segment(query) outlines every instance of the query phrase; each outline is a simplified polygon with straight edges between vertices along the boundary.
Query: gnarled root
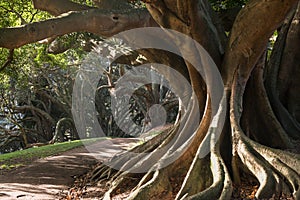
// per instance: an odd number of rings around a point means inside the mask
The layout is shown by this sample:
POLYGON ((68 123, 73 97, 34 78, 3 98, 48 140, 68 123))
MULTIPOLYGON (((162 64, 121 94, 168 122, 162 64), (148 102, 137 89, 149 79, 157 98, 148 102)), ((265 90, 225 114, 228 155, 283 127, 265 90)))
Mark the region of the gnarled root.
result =
POLYGON ((236 166, 233 170, 235 179, 235 182, 240 183, 238 172, 239 164, 241 163, 248 168, 251 172, 258 180, 260 184, 255 196, 259 199, 272 197, 275 194, 282 194, 280 193, 288 194, 292 193, 295 198, 298 199, 300 191, 299 184, 300 178, 299 173, 300 159, 298 155, 266 147, 257 143, 246 137, 239 124, 242 112, 241 107, 241 98, 242 98, 245 85, 239 84, 242 81, 237 81, 239 76, 237 75, 233 86, 231 100, 230 104, 232 109, 230 114, 232 127, 233 149, 233 166, 236 166))

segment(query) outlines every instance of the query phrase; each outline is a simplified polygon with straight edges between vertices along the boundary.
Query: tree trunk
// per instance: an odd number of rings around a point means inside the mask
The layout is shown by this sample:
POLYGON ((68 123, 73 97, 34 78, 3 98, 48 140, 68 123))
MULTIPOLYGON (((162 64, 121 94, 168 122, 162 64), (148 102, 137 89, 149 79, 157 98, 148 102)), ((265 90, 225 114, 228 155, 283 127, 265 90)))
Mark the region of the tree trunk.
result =
MULTIPOLYGON (((264 72, 267 64, 266 51, 269 37, 282 23, 297 1, 285 1, 285 3, 274 1, 269 2, 251 1, 241 10, 233 26, 224 58, 222 60, 223 48, 220 35, 211 20, 211 12, 206 1, 198 1, 198 8, 193 0, 175 4, 170 1, 147 1, 147 7, 156 22, 162 27, 169 28, 185 33, 203 45, 218 65, 222 74, 225 86, 224 95, 220 105, 228 104, 228 109, 219 112, 229 112, 231 130, 228 130, 228 124, 224 126, 221 138, 215 145, 211 144, 211 153, 204 157, 199 156, 204 147, 201 143, 209 135, 215 131, 210 126, 212 114, 210 98, 206 99, 205 111, 194 138, 187 149, 176 161, 164 168, 151 168, 141 179, 128 198, 129 199, 228 199, 232 196, 233 182, 237 186, 241 184, 241 173, 252 174, 260 184, 255 196, 260 199, 267 198, 284 193, 293 195, 295 199, 300 199, 299 176, 300 156, 283 150, 295 148, 293 139, 299 139, 299 129, 292 136, 273 110, 274 103, 268 99, 280 97, 269 97, 279 93, 269 93, 266 89, 274 89, 291 95, 283 95, 287 108, 284 108, 291 119, 298 116, 297 112, 299 99, 294 87, 289 87, 288 85, 298 86, 299 80, 296 75, 287 83, 283 81, 279 89, 264 86, 264 72), (221 154, 220 151, 227 151, 232 149, 232 155, 221 154), (233 145, 230 149, 229 144, 233 145)), ((298 43, 293 42, 287 43, 280 51, 288 51, 286 62, 290 62, 287 68, 280 70, 283 65, 279 64, 277 74, 282 76, 284 80, 292 73, 299 74, 297 70, 297 56, 290 49, 298 49, 298 43)), ((135 176, 127 172, 118 172, 110 178, 112 186, 105 195, 105 199, 109 199, 116 195, 118 189, 128 177, 135 176)), ((204 83, 200 76, 196 75, 195 70, 190 63, 186 63, 191 83, 200 101, 207 93, 200 89, 204 83)), ((294 16, 294 26, 282 27, 282 31, 287 27, 288 40, 294 41, 300 35, 294 32, 300 29, 296 22, 298 14, 293 11, 290 15, 294 16)), ((137 162, 140 167, 146 162, 145 158, 141 159, 137 156, 124 163, 129 171, 136 167, 132 164, 128 165, 132 161, 137 162)), ((150 140, 149 144, 156 150, 162 147, 170 137, 174 137, 174 133, 169 133, 164 142, 160 145, 150 140)), ((268 70, 277 70, 272 65, 277 56, 270 56, 268 70)), ((153 156, 157 163, 164 162, 157 156, 153 156)), ((98 181, 109 177, 103 176, 94 180, 98 181)), ((99 174, 99 169, 103 170, 106 166, 102 166, 95 171, 99 174)), ((283 42, 280 35, 277 43, 283 42)), ((133 150, 143 149, 143 145, 133 150)), ((116 157, 113 162, 121 162, 116 157)), ((209 139, 214 143, 214 136, 209 139)), ((274 53, 278 50, 275 44, 274 53)), ((175 127, 174 131, 178 131, 175 127)))
MULTIPOLYGON (((298 0, 287 0, 283 1, 273 0, 264 1, 258 0, 250 0, 238 13, 234 21, 227 26, 231 28, 230 34, 227 38, 218 18, 213 12, 208 0, 188 0, 184 1, 160 0, 144 0, 147 10, 118 10, 109 0, 97 1, 98 7, 112 9, 112 12, 80 5, 64 0, 68 4, 60 5, 61 1, 52 1, 51 6, 47 6, 48 1, 34 0, 35 6, 56 16, 69 11, 74 11, 53 19, 20 27, 0 29, 0 46, 12 49, 50 37, 54 37, 76 31, 88 31, 103 36, 110 36, 121 31, 140 27, 157 26, 178 31, 193 39, 204 47, 217 66, 223 80, 224 90, 218 100, 218 107, 214 109, 215 101, 211 85, 217 84, 210 79, 205 83, 205 77, 201 77, 193 65, 188 60, 178 59, 168 53, 149 49, 139 51, 150 61, 165 63, 182 74, 188 80, 194 91, 189 93, 189 103, 172 128, 165 130, 157 136, 125 153, 116 156, 108 163, 96 167, 87 178, 96 183, 106 180, 109 186, 103 198, 107 200, 115 197, 128 180, 135 180, 135 185, 132 185, 128 199, 231 199, 234 184, 238 188, 243 182, 241 175, 245 174, 260 183, 255 195, 257 199, 270 198, 274 195, 292 194, 295 199, 300 199, 300 157, 298 148, 300 137, 300 110, 299 79, 300 75, 299 64, 299 30, 300 4, 298 0), (268 40, 277 29, 279 34, 269 59, 268 55, 268 40), (168 158, 181 151, 178 158, 169 164, 168 158), (200 111, 202 117, 200 123, 194 120, 200 111), (227 113, 224 127, 222 116, 227 113), (122 166, 117 171, 115 166, 122 166), (211 149, 209 153, 205 153, 207 149, 211 149), (218 137, 220 131, 222 136, 218 137)), ((200 60, 203 58, 194 44, 180 43, 180 52, 193 52, 192 58, 200 60)), ((215 71, 207 66, 204 74, 210 78, 215 71)), ((176 37, 172 38, 176 43, 176 37)))

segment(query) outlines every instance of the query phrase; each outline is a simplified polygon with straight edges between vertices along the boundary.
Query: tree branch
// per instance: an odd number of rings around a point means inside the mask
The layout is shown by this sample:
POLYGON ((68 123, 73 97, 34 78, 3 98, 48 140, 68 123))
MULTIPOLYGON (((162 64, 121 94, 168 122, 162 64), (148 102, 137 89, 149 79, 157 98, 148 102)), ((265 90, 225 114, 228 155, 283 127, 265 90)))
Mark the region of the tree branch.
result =
POLYGON ((25 106, 14 106, 13 105, 12 110, 20 112, 25 111, 37 112, 38 113, 46 119, 52 124, 55 124, 55 120, 46 112, 36 107, 28 105, 23 105, 25 106))
POLYGON ((34 8, 50 13, 52 15, 57 16, 70 11, 81 11, 96 8, 85 5, 80 4, 67 0, 33 0, 34 8))
POLYGON ((0 73, 1 72, 13 61, 14 51, 14 49, 10 49, 9 52, 9 56, 8 54, 7 60, 0 69, 0 73))
POLYGON ((155 26, 155 24, 149 13, 143 9, 135 9, 124 11, 121 13, 114 13, 98 9, 90 9, 90 10, 70 12, 55 18, 44 21, 33 23, 18 27, 8 28, 0 28, 0 47, 2 47, 10 49, 17 48, 24 45, 42 40, 46 38, 58 36, 73 32, 85 31, 106 37, 112 36, 118 32, 134 28, 150 26, 155 26))

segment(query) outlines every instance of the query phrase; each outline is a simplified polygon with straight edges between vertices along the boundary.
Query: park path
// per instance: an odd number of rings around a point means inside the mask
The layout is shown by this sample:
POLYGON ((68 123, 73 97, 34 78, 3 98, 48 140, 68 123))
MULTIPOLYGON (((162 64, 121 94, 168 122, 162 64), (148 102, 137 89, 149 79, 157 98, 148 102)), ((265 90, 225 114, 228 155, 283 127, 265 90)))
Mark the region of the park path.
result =
POLYGON ((67 190, 73 183, 75 177, 84 174, 89 170, 91 166, 95 164, 100 160, 108 159, 117 153, 132 146, 138 139, 115 138, 96 142, 85 146, 79 147, 63 153, 59 155, 37 160, 27 166, 16 169, 0 175, 0 199, 10 200, 8 199, 25 200, 25 199, 32 200, 42 200, 59 199, 58 194, 64 190, 67 190))

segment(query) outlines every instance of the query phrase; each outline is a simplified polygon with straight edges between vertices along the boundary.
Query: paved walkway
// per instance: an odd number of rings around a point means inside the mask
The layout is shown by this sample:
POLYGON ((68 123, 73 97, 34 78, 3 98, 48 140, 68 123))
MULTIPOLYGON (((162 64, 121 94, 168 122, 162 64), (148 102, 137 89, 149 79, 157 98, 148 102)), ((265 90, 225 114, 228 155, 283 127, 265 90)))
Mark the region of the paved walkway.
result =
POLYGON ((0 176, 0 199, 10 200, 8 199, 26 200, 24 199, 33 200, 58 199, 58 193, 69 188, 74 183, 74 177, 84 174, 89 170, 91 166, 100 160, 108 159, 117 153, 133 145, 136 139, 124 139, 116 139, 106 140, 94 143, 86 147, 85 146, 70 150, 59 155, 49 157, 35 161, 31 165, 13 170, 0 176))

